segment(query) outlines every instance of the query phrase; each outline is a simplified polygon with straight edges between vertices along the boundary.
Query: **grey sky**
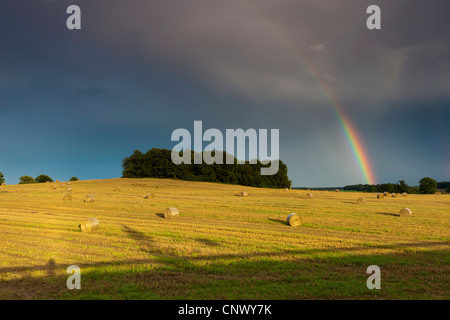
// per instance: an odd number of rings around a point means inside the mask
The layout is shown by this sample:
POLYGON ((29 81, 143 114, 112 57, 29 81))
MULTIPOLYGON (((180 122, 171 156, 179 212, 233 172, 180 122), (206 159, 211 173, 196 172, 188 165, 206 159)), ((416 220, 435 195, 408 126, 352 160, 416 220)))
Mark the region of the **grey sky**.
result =
POLYGON ((449 121, 450 117, 450 26, 448 1, 354 1, 332 0, 312 1, 276 0, 241 1, 228 0, 100 1, 7 1, 0 3, 0 114, 5 132, 0 139, 0 145, 4 153, 0 158, 0 170, 13 182, 21 175, 46 173, 56 177, 78 175, 84 178, 103 178, 120 176, 120 160, 137 148, 143 150, 153 147, 171 148, 170 133, 177 128, 192 128, 194 120, 203 120, 205 128, 280 128, 281 157, 289 166, 289 175, 297 186, 343 185, 364 182, 318 77, 338 97, 345 112, 356 128, 372 162, 378 182, 394 182, 401 178, 414 185, 422 176, 431 176, 439 180, 450 179, 449 121), (69 4, 78 4, 82 10, 82 31, 67 31, 65 10, 69 4), (369 4, 379 4, 382 10, 382 30, 370 31, 365 27, 366 9, 369 4))

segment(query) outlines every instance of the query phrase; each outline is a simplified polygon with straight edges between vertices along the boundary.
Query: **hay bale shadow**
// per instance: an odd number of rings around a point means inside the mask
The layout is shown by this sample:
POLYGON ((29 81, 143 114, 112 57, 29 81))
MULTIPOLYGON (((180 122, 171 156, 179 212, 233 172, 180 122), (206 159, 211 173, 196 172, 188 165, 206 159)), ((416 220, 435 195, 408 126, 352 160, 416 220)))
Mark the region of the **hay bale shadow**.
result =
POLYGON ((164 219, 165 217, 164 218, 164 213, 156 213, 155 215, 159 217, 164 219))
POLYGON ((375 212, 375 214, 385 215, 399 217, 401 216, 398 214, 391 213, 379 212, 375 212))
POLYGON ((284 225, 288 225, 289 224, 285 221, 287 220, 276 219, 268 218, 269 221, 277 223, 284 225))

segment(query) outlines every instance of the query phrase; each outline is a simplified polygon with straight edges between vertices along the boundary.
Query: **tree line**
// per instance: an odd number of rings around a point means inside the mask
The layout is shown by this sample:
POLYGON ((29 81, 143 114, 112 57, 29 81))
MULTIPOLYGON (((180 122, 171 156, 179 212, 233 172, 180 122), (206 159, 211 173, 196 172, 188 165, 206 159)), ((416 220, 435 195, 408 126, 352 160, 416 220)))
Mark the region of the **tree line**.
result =
MULTIPOLYGON (((255 164, 251 164, 247 161, 242 164, 238 164, 238 160, 234 158, 233 164, 225 164, 226 157, 233 157, 227 153, 222 153, 224 164, 205 164, 203 159, 201 164, 183 164, 176 165, 172 162, 171 155, 172 150, 153 148, 144 153, 136 149, 133 154, 125 158, 122 165, 123 169, 123 178, 143 178, 147 177, 158 178, 167 178, 191 181, 216 182, 256 187, 273 188, 287 188, 291 187, 291 182, 288 178, 287 174, 288 170, 287 166, 280 159, 278 172, 274 175, 260 175, 260 169, 265 166, 259 161, 255 164)), ((192 162, 190 163, 194 163, 194 152, 191 152, 192 162)), ((213 150, 210 156, 216 156, 213 150)))
POLYGON ((369 192, 377 192, 381 193, 383 192, 398 193, 423 194, 433 194, 439 190, 445 189, 447 193, 450 193, 450 182, 439 182, 429 177, 423 177, 419 182, 419 186, 410 186, 406 184, 404 180, 401 180, 397 183, 391 183, 372 185, 365 184, 351 185, 345 186, 344 190, 354 191, 369 192))
MULTIPOLYGON (((42 174, 34 178, 31 176, 25 175, 20 177, 19 182, 19 184, 29 184, 38 183, 55 182, 52 178, 47 175, 42 174)), ((0 185, 4 183, 6 181, 2 172, 0 172, 0 185)), ((69 181, 75 181, 80 180, 76 177, 72 177, 69 181)))

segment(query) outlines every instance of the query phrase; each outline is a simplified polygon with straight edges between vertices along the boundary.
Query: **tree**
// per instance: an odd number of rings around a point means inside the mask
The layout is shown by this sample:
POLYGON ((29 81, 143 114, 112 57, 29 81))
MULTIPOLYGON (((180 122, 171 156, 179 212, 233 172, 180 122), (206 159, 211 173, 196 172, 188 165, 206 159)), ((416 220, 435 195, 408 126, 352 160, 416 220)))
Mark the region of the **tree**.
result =
POLYGON ((409 185, 408 186, 404 180, 400 180, 399 182, 398 193, 402 193, 406 192, 407 193, 411 193, 411 187, 409 185))
POLYGON ((0 172, 0 185, 4 183, 5 183, 5 181, 4 176, 2 172, 0 172))
POLYGON ((69 181, 77 181, 80 180, 76 177, 71 177, 69 181))
MULTIPOLYGON (((191 181, 204 181, 237 184, 258 187, 281 188, 290 187, 292 182, 288 178, 287 171, 287 167, 280 159, 278 172, 274 175, 270 176, 266 175, 261 175, 261 168, 266 166, 259 161, 255 164, 250 164, 248 160, 242 164, 238 164, 236 158, 221 151, 217 156, 223 158, 223 164, 208 164, 204 161, 205 157, 205 152, 202 157, 202 163, 194 164, 194 152, 190 153, 192 164, 183 164, 176 165, 172 162, 170 150, 153 148, 144 153, 138 150, 123 160, 123 178, 139 178, 143 177, 166 178, 181 179, 191 181), (233 163, 226 164, 226 157, 231 157, 233 163)), ((216 150, 212 156, 216 156, 216 150)))
POLYGON ((52 179, 47 175, 40 175, 34 179, 38 183, 44 183, 48 181, 49 182, 54 182, 53 179, 52 179))
POLYGON ((437 190, 437 181, 429 177, 425 177, 420 180, 419 192, 422 194, 434 194, 437 190))
POLYGON ((29 176, 22 176, 21 178, 20 176, 20 180, 19 184, 29 184, 36 183, 35 179, 33 177, 29 176))

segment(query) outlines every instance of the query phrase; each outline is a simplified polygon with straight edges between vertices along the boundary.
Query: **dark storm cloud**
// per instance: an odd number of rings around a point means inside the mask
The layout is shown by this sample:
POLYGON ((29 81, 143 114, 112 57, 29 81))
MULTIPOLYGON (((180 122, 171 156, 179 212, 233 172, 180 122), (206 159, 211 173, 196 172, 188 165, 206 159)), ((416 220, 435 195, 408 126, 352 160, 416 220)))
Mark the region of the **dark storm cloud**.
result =
POLYGON ((281 101, 310 106, 323 102, 323 94, 305 64, 317 70, 321 78, 340 95, 341 99, 359 107, 374 107, 374 102, 380 106, 388 100, 408 97, 412 99, 440 95, 448 96, 448 85, 450 77, 450 42, 447 34, 450 24, 447 14, 450 5, 445 1, 379 1, 382 11, 382 31, 369 31, 365 26, 366 17, 365 10, 372 1, 218 1, 114 1, 106 6, 98 1, 92 13, 92 32, 98 34, 99 40, 128 56, 137 56, 144 62, 163 61, 211 86, 257 100, 281 101))
MULTIPOLYGON (((449 118, 450 80, 449 1, 432 1, 268 0, 198 0, 32 1, 25 1, 5 1, 0 4, 0 43, 0 114, 7 123, 12 138, 0 138, 3 147, 9 150, 8 162, 0 166, 13 163, 15 151, 20 153, 10 140, 24 148, 31 144, 25 137, 33 135, 33 141, 46 141, 47 152, 57 149, 78 154, 70 165, 90 167, 89 159, 120 164, 120 160, 135 148, 172 147, 170 136, 172 130, 181 127, 191 129, 193 120, 204 120, 205 127, 226 128, 279 128, 281 133, 281 156, 288 164, 295 185, 338 185, 363 182, 331 108, 329 100, 314 73, 335 93, 360 133, 380 181, 391 181, 394 161, 398 172, 410 183, 417 183, 417 175, 448 176, 448 126, 435 124, 449 118), (78 4, 82 10, 82 30, 72 32, 65 28, 67 5, 78 4), (370 31, 366 28, 366 7, 378 3, 382 9, 382 30, 370 31), (421 149, 437 156, 433 160, 420 154, 421 149), (75 124, 77 129, 61 134, 61 129, 75 124), (417 157, 406 165, 402 154, 417 157), (417 128, 426 133, 416 137, 411 128, 417 128), (397 139, 402 142, 402 153, 398 152, 397 139), (92 157, 80 157, 85 153, 93 153, 92 157)), ((85 173, 101 177, 119 175, 120 168, 105 167, 103 176, 90 169, 85 173)))

